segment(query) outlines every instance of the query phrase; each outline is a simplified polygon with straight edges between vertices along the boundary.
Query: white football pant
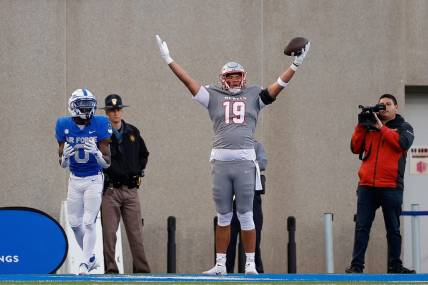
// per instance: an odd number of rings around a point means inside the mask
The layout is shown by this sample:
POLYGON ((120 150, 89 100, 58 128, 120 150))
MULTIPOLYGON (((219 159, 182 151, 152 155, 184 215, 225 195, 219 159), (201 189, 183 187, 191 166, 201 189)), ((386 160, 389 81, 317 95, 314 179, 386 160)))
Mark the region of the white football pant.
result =
POLYGON ((77 242, 83 251, 83 261, 85 264, 93 254, 95 246, 96 238, 95 224, 98 213, 100 209, 104 180, 103 174, 85 177, 78 177, 70 174, 68 189, 67 206, 70 225, 74 231, 77 242))

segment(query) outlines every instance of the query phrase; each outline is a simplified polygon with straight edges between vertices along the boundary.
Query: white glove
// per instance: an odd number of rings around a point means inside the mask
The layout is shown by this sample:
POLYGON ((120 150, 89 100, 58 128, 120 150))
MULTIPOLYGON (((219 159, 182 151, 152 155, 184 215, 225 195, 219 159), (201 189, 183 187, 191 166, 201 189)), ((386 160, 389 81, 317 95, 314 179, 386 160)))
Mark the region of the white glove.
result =
POLYGON ((159 36, 160 35, 156 35, 156 40, 160 50, 160 54, 163 59, 164 59, 167 64, 169 64, 174 61, 173 60, 170 56, 169 50, 166 42, 162 40, 159 36))
POLYGON ((63 151, 60 163, 61 167, 65 168, 68 167, 69 163, 69 158, 75 154, 75 150, 74 149, 71 145, 66 142, 64 144, 63 151))
POLYGON ((105 160, 102 153, 98 148, 94 140, 88 140, 84 145, 84 151, 86 152, 94 155, 98 164, 103 168, 108 168, 110 165, 105 160))
POLYGON ((298 56, 296 56, 291 66, 290 66, 295 72, 298 68, 303 62, 310 48, 310 42, 308 42, 305 47, 305 48, 302 49, 302 53, 298 56))
POLYGON ((91 140, 86 141, 84 145, 84 151, 88 153, 92 154, 96 156, 100 154, 98 153, 101 153, 98 148, 94 140, 91 139, 91 140))
POLYGON ((66 142, 65 141, 64 145, 62 157, 66 159, 69 159, 73 154, 74 156, 75 151, 73 147, 69 144, 66 142))

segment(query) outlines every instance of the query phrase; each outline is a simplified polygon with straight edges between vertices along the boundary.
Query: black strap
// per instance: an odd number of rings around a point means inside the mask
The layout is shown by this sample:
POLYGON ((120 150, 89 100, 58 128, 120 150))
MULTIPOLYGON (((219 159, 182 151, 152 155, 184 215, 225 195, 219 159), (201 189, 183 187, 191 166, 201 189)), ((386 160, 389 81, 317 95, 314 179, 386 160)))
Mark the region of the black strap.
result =
POLYGON ((267 105, 268 105, 275 101, 277 99, 275 98, 270 96, 268 91, 267 89, 263 89, 259 94, 259 96, 264 104, 267 105))

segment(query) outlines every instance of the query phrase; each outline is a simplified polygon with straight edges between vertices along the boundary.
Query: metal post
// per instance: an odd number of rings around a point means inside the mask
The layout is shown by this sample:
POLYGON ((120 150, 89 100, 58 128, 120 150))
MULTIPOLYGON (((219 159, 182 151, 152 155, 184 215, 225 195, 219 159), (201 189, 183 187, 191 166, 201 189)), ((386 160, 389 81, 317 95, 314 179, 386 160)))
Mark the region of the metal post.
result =
POLYGON ((238 273, 243 273, 245 272, 245 268, 246 256, 244 251, 244 247, 242 241, 241 232, 239 235, 238 256, 238 273))
POLYGON ((324 213, 324 224, 325 230, 324 228, 325 245, 326 263, 326 267, 327 273, 334 273, 334 263, 333 242, 333 228, 332 224, 333 218, 333 214, 331 213, 324 213))
POLYGON ((287 218, 287 229, 289 233, 288 252, 287 251, 288 263, 288 273, 295 273, 297 272, 296 259, 296 244, 295 239, 296 221, 295 217, 291 216, 287 218))
POLYGON ((167 244, 167 273, 176 273, 176 245, 175 240, 176 222, 176 218, 173 216, 169 216, 167 220, 168 239, 167 244))
MULTIPOLYGON (((411 219, 412 241, 412 256, 413 266, 417 274, 421 272, 421 258, 420 251, 421 247, 420 242, 420 225, 419 216, 415 215, 412 215, 411 219)), ((419 209, 419 204, 411 204, 411 210, 412 212, 420 210, 419 209)))
POLYGON ((215 265, 217 261, 216 260, 216 230, 218 219, 218 218, 216 215, 213 220, 214 228, 214 265, 215 265))

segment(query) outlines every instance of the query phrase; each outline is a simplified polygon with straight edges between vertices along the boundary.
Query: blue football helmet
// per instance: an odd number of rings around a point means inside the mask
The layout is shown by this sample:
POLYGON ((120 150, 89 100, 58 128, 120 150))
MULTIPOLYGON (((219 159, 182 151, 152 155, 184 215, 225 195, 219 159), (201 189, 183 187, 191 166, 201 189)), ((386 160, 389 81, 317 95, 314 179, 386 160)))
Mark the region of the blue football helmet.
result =
POLYGON ((72 117, 78 117, 82 119, 90 119, 95 114, 97 106, 97 102, 94 95, 87 89, 76 89, 72 94, 68 101, 68 109, 72 117))

